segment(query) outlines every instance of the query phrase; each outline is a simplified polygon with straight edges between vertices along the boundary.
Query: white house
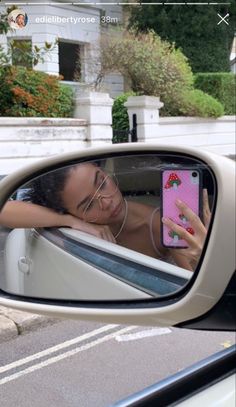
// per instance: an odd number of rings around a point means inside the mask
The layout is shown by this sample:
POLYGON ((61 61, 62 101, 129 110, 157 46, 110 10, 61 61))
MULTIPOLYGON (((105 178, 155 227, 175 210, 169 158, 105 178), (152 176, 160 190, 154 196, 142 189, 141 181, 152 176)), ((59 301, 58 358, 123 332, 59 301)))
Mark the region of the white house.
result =
MULTIPOLYGON (((90 65, 90 56, 94 49, 94 45, 99 43, 100 34, 102 30, 108 30, 115 25, 122 24, 123 19, 122 6, 114 5, 105 5, 102 1, 96 0, 96 4, 88 1, 73 3, 69 1, 56 1, 58 2, 37 3, 34 5, 22 5, 19 2, 19 9, 21 9, 28 15, 28 21, 25 27, 8 33, 7 35, 0 35, 0 43, 6 47, 11 38, 30 43, 34 46, 43 46, 45 42, 53 43, 58 39, 58 44, 48 56, 44 63, 40 63, 34 68, 50 74, 63 75, 65 81, 78 86, 78 82, 74 82, 74 73, 77 65, 77 70, 80 69, 81 76, 80 83, 91 83, 94 78, 94 73, 90 65), (77 64, 80 56, 81 64, 77 64)), ((123 92, 124 87, 122 75, 114 74, 106 77, 104 84, 104 90, 108 91, 112 98, 123 92)), ((2 11, 7 7, 0 6, 0 11, 2 11)))
POLYGON ((232 46, 230 57, 230 62, 231 72, 235 73, 236 75, 236 34, 235 34, 232 46))

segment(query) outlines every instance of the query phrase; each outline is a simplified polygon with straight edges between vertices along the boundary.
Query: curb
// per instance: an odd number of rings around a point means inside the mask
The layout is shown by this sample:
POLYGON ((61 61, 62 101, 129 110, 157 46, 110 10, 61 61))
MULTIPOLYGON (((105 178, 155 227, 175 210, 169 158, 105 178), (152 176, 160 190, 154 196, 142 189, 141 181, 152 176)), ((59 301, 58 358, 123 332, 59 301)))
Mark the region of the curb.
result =
POLYGON ((0 343, 11 340, 16 338, 20 335, 22 335, 29 332, 34 331, 41 327, 61 321, 61 319, 55 318, 51 318, 43 315, 33 314, 12 309, 6 307, 0 306, 0 343))

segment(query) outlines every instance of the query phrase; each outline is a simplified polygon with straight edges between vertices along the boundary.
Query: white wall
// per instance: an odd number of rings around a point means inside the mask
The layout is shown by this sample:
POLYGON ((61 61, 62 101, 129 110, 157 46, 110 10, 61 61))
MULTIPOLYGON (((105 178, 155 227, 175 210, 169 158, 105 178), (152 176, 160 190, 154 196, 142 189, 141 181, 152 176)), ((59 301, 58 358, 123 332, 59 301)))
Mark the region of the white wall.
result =
POLYGON ((73 119, 67 118, 26 118, 4 117, 0 118, 0 175, 6 175, 24 166, 42 158, 57 154, 80 150, 92 146, 105 145, 103 144, 112 143, 112 109, 113 101, 108 94, 92 92, 84 90, 83 92, 78 92, 75 99, 75 110, 73 119))
POLYGON ((231 65, 230 63, 231 67, 230 65, 231 71, 232 73, 236 74, 236 56, 235 58, 231 60, 231 65))
POLYGON ((236 34, 235 34, 231 50, 230 58, 231 72, 235 73, 236 75, 236 34))
POLYGON ((176 117, 168 118, 159 118, 159 130, 156 141, 167 144, 178 144, 189 146, 194 146, 214 152, 221 155, 236 155, 235 144, 235 130, 236 116, 224 116, 217 119, 201 118, 176 117))
MULTIPOLYGON (((93 140, 89 140, 89 126, 85 120, 77 119, 51 119, 29 118, 0 118, 0 175, 6 175, 20 168, 37 160, 53 155, 82 149, 92 145, 98 145, 105 144, 110 141, 104 139, 104 123, 90 126, 94 130, 93 140), (97 137, 100 133, 100 139, 97 137)), ((205 120, 194 118, 161 118, 159 128, 155 138, 145 140, 145 144, 151 142, 157 144, 194 146, 214 152, 221 155, 231 156, 235 156, 235 116, 221 118, 216 120, 205 120)), ((106 131, 111 132, 109 120, 107 120, 106 131)))
POLYGON ((130 128, 132 128, 132 120, 133 114, 136 114, 137 124, 137 137, 138 141, 148 143, 154 143, 170 145, 171 144, 178 145, 193 146, 206 149, 221 155, 228 155, 233 156, 236 154, 235 147, 235 130, 236 116, 224 116, 216 119, 212 118, 186 117, 159 117, 159 110, 163 105, 158 97, 148 96, 130 96, 125 104, 128 110, 130 128))
POLYGON ((109 93, 110 97, 114 99, 122 93, 124 92, 124 79, 122 75, 118 74, 109 74, 111 75, 106 75, 104 79, 103 85, 102 87, 104 91, 109 93))
POLYGON ((87 146, 87 125, 86 121, 78 119, 52 119, 30 118, 0 118, 0 175, 6 175, 26 165, 43 158, 57 154, 78 150, 87 146))

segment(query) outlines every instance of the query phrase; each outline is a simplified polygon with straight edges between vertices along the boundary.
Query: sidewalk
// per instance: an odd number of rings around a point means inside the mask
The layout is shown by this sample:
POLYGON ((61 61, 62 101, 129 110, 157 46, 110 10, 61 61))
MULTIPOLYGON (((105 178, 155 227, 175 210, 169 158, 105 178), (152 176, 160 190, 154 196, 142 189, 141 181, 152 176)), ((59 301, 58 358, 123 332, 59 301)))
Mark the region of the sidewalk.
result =
POLYGON ((15 338, 19 335, 24 334, 28 332, 33 331, 41 327, 43 327, 49 324, 53 324, 61 320, 57 318, 48 317, 43 315, 38 315, 20 311, 0 306, 0 343, 11 340, 15 338))

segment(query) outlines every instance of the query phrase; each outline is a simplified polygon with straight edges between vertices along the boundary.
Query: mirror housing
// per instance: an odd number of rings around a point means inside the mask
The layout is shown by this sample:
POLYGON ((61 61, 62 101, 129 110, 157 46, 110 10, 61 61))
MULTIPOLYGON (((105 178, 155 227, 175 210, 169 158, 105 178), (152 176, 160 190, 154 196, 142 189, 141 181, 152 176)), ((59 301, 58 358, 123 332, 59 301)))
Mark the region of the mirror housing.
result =
POLYGON ((64 165, 72 164, 78 160, 99 159, 113 155, 137 153, 153 153, 157 152, 182 154, 202 161, 210 168, 214 174, 217 186, 214 219, 210 226, 210 231, 203 259, 198 270, 185 290, 175 293, 172 297, 128 302, 124 301, 114 302, 83 302, 59 300, 52 301, 29 298, 25 298, 0 291, 0 304, 30 312, 41 313, 62 317, 118 323, 146 325, 176 325, 199 317, 211 310, 221 298, 232 277, 235 267, 235 169, 234 162, 229 159, 206 152, 201 152, 197 149, 180 147, 161 146, 138 143, 112 146, 85 150, 79 153, 72 153, 46 159, 20 170, 16 173, 8 176, 0 183, 1 190, 0 195, 0 207, 2 207, 16 189, 34 177, 41 175, 46 172, 64 165))

